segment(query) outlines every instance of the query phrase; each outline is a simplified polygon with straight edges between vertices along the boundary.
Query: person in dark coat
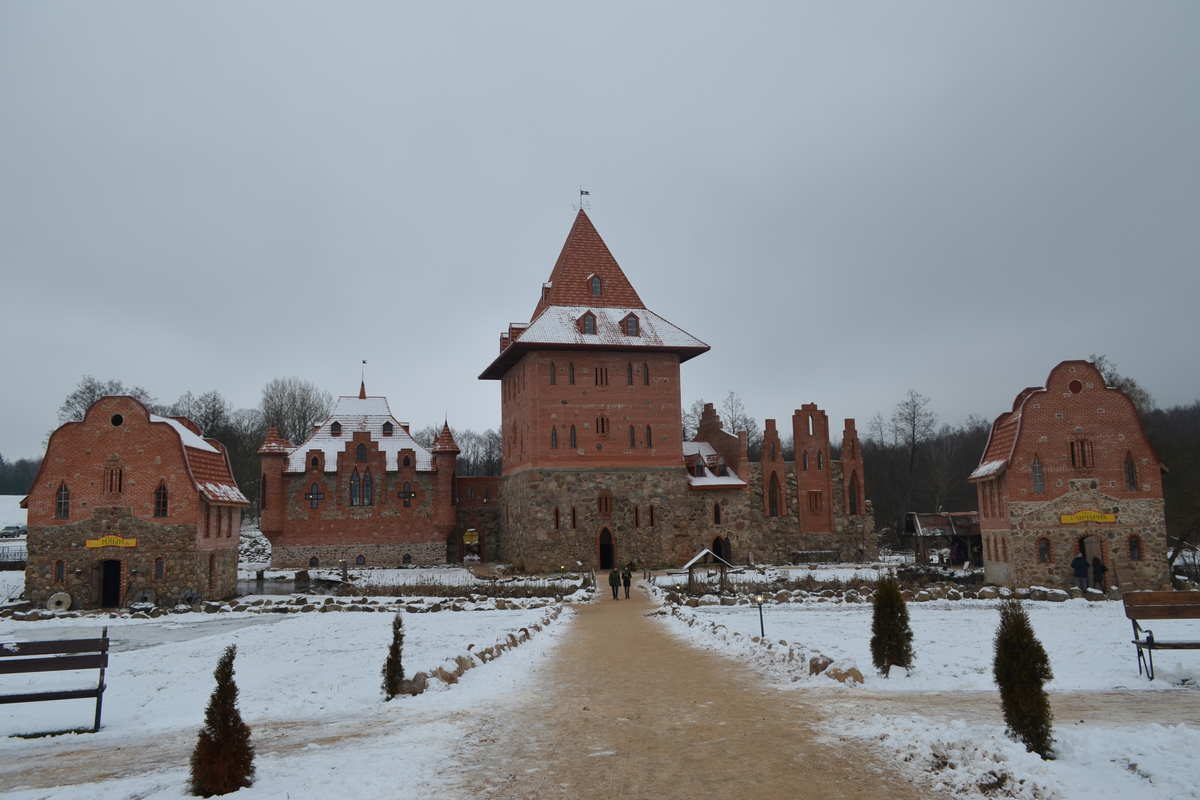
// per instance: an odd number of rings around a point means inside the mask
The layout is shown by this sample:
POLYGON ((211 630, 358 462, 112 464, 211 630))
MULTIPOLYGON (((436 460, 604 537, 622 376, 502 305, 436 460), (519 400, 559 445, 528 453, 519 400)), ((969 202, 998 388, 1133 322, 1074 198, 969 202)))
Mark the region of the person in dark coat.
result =
POLYGON ((608 581, 612 591, 613 599, 619 599, 619 589, 621 581, 621 576, 620 572, 617 568, 613 568, 610 572, 608 579, 608 581))
POLYGON ((1105 579, 1107 567, 1098 556, 1092 559, 1092 585, 1102 591, 1107 591, 1107 584, 1105 579))
POLYGON ((624 590, 625 598, 629 600, 632 575, 632 570, 630 565, 627 565, 623 571, 621 577, 624 590))
POLYGON ((1085 591, 1088 587, 1088 577, 1089 565, 1088 561, 1081 551, 1070 563, 1078 587, 1081 591, 1085 591))

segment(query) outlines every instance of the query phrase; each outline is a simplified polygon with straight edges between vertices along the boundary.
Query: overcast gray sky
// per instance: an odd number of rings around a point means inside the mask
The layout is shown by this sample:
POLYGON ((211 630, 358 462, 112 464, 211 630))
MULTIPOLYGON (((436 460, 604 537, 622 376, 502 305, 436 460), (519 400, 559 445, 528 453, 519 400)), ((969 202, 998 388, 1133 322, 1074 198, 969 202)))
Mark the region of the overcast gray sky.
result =
POLYGON ((1022 387, 1040 383, 1058 360, 1105 352, 1166 405, 1200 398, 1196 305, 1200 290, 1200 4, 1193 2, 682 3, 106 2, 0 2, 0 314, 6 332, 0 398, 0 453, 9 458, 37 455, 64 396, 85 373, 143 385, 161 400, 217 388, 237 407, 253 406, 270 377, 299 374, 338 394, 357 391, 360 359, 368 359, 368 390, 387 395, 402 420, 480 428, 499 425, 498 384, 477 381, 508 321, 526 321, 569 228, 578 185, 592 189, 591 217, 647 304, 714 348, 684 367, 684 401, 738 391, 759 421, 815 400, 836 418, 887 413, 910 386, 930 396, 943 421, 1000 413, 1022 387))

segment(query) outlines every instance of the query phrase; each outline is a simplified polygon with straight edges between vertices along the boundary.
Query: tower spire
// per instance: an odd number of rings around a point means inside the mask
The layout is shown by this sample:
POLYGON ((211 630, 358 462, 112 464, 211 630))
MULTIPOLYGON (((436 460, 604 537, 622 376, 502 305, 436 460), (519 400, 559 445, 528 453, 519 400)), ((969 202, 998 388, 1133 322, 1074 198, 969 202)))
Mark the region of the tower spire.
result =
POLYGON ((365 370, 366 360, 362 360, 362 366, 360 374, 360 384, 359 399, 366 399, 365 380, 365 370))

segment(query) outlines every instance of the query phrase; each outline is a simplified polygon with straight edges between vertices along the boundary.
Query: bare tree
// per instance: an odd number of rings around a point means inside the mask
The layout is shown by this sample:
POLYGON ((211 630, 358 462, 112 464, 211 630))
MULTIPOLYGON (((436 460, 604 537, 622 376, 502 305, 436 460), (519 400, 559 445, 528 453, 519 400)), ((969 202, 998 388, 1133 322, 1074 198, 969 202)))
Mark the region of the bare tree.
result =
POLYGON ((1134 379, 1123 375, 1119 372, 1116 364, 1104 354, 1091 354, 1088 359, 1101 373, 1107 386, 1119 389, 1129 397, 1140 415, 1144 416, 1156 408, 1156 404, 1149 392, 1134 379))
POLYGON ((441 430, 439 426, 430 425, 417 430, 411 434, 412 438, 423 447, 427 449, 431 448, 441 430))
POLYGON ((896 442, 903 446, 906 456, 907 465, 904 496, 904 513, 910 510, 913 492, 918 450, 922 444, 934 434, 936 417, 929 407, 930 399, 910 388, 905 398, 894 409, 891 421, 892 434, 896 442))
POLYGON ((294 444, 299 444, 307 438, 313 426, 328 418, 332 409, 333 399, 329 392, 322 390, 312 383, 296 377, 275 378, 264 387, 260 407, 265 424, 276 429, 294 444))
POLYGON ((154 405, 154 399, 147 390, 139 386, 128 387, 118 380, 101 381, 90 375, 85 375, 76 387, 64 400, 58 412, 59 423, 82 420, 87 410, 96 400, 109 395, 131 395, 150 408, 154 405))
POLYGON ((218 391, 212 390, 197 397, 190 391, 186 392, 169 407, 167 414, 171 416, 185 416, 192 420, 208 435, 216 435, 216 432, 229 427, 232 410, 228 403, 218 391))
POLYGON ((693 441, 697 433, 705 402, 702 397, 693 402, 689 408, 682 414, 683 430, 682 434, 685 441, 693 441))
POLYGON ((720 413, 725 431, 735 435, 742 430, 748 434, 748 453, 750 460, 754 461, 758 459, 762 438, 762 432, 758 427, 757 421, 747 413, 742 398, 731 390, 721 404, 720 413))

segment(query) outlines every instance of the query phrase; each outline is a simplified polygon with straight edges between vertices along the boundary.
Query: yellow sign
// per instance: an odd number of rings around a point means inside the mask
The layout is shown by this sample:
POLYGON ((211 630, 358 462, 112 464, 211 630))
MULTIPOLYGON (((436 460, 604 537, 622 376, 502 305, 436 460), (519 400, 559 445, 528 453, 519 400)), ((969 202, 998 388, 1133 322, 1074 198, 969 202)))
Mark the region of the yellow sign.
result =
POLYGON ((463 535, 463 544, 479 544, 479 536, 476 529, 467 529, 463 535))
POLYGON ((1100 512, 1096 510, 1083 510, 1070 514, 1060 515, 1060 524, 1075 524, 1084 522, 1107 523, 1114 523, 1118 520, 1116 514, 1100 512))
POLYGON ((96 539, 89 539, 85 540, 85 547, 90 548, 115 547, 123 548, 137 547, 137 538, 125 538, 118 535, 106 535, 96 539))

